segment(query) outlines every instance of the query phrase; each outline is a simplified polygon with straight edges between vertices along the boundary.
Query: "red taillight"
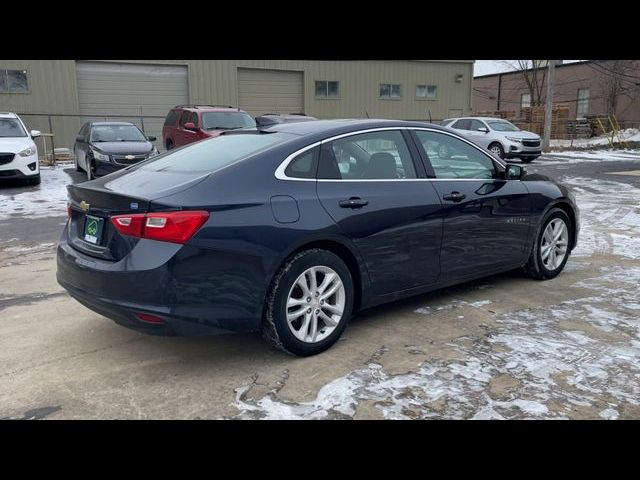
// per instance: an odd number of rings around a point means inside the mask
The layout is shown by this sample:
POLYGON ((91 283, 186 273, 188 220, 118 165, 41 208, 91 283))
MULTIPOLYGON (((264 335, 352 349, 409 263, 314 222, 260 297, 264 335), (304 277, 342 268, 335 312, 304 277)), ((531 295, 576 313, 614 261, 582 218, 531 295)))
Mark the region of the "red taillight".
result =
POLYGON ((159 324, 163 324, 164 320, 160 317, 151 314, 145 313, 140 312, 135 315, 142 321, 148 323, 159 324))
POLYGON ((126 235, 137 237, 142 237, 145 217, 145 214, 132 214, 128 215, 120 215, 111 217, 111 221, 119 232, 126 235))
POLYGON ((175 243, 186 243, 208 219, 209 213, 205 211, 175 211, 173 212, 158 212, 146 214, 138 214, 120 215, 111 217, 111 221, 115 227, 120 233, 131 236, 175 243))

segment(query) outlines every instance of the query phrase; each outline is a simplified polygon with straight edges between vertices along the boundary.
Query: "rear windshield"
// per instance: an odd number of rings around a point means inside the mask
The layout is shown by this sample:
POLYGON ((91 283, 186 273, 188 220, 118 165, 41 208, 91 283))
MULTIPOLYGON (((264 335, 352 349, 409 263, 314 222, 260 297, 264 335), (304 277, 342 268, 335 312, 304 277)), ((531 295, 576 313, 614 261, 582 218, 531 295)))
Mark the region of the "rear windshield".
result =
POLYGON ((176 172, 212 172, 289 139, 293 135, 284 133, 256 134, 239 134, 225 135, 191 144, 155 158, 140 165, 140 169, 153 171, 176 172))
POLYGON ((17 119, 11 118, 0 118, 0 137, 25 137, 27 136, 21 124, 17 119))
POLYGON ((252 117, 245 113, 239 112, 206 112, 202 114, 202 128, 206 130, 219 129, 228 130, 232 129, 251 128, 256 126, 255 120, 252 117))

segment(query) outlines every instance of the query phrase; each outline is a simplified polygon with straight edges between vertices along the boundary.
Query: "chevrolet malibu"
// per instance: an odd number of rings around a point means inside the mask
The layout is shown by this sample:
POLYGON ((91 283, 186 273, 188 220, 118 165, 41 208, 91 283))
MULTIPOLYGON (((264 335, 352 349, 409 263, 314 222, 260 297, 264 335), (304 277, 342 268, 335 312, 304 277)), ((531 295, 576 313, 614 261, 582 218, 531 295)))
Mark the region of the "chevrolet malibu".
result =
POLYGON ((268 343, 301 357, 320 353, 337 341, 354 313, 373 306, 519 267, 536 280, 550 279, 561 273, 577 240, 579 228, 578 209, 568 189, 540 175, 527 174, 520 165, 507 164, 448 129, 424 123, 381 120, 322 120, 278 125, 256 131, 235 131, 175 150, 92 181, 68 187, 69 217, 57 249, 57 277, 60 284, 83 305, 125 326, 153 334, 204 335, 228 332, 261 332, 268 343), (438 157, 439 145, 446 145, 446 158, 438 157))

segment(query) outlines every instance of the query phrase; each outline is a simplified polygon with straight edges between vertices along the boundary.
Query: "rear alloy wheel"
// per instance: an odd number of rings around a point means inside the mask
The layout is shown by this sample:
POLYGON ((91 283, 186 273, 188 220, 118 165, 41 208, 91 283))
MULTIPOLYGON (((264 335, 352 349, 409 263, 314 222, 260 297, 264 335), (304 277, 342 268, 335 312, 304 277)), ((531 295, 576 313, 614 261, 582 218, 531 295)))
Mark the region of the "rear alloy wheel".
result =
POLYGON ((500 159, 504 159, 504 150, 501 144, 497 143, 492 143, 489 147, 488 149, 495 155, 499 157, 500 159))
POLYGON ((301 252, 286 262, 275 278, 267 298, 267 307, 263 324, 263 335, 269 343, 291 354, 302 356, 314 355, 325 350, 337 341, 349 320, 353 303, 353 289, 351 275, 348 268, 340 258, 329 251, 314 249, 301 252))
POLYGON ((534 278, 539 279, 548 279, 553 278, 559 274, 563 269, 568 259, 570 251, 569 246, 571 238, 570 221, 566 213, 560 209, 553 209, 547 216, 539 233, 529 260, 525 268, 525 273, 534 278))

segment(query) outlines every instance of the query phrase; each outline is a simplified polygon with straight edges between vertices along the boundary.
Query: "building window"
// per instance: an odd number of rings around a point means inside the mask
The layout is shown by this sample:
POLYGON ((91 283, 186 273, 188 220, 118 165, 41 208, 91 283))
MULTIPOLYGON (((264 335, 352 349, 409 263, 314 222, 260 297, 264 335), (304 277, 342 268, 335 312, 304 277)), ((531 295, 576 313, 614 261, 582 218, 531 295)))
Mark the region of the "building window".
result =
POLYGON ((29 93, 27 78, 27 70, 14 70, 0 69, 0 93, 29 93))
POLYGON ((589 109, 589 89, 578 89, 577 115, 578 118, 584 117, 588 113, 589 109))
POLYGON ((433 85, 416 85, 416 98, 421 99, 435 99, 437 96, 437 86, 433 85))
POLYGON ((531 94, 529 93, 525 93, 521 95, 521 108, 531 107, 531 94))
POLYGON ((380 98, 386 98, 397 99, 401 98, 401 84, 380 84, 379 95, 380 98))
POLYGON ((318 98, 339 98, 339 81, 322 81, 315 81, 315 96, 318 98))

